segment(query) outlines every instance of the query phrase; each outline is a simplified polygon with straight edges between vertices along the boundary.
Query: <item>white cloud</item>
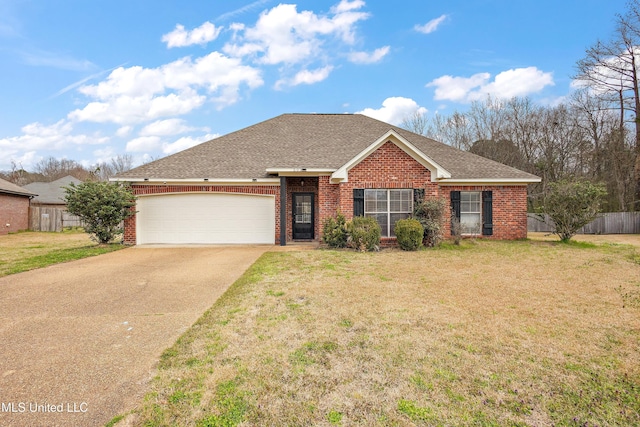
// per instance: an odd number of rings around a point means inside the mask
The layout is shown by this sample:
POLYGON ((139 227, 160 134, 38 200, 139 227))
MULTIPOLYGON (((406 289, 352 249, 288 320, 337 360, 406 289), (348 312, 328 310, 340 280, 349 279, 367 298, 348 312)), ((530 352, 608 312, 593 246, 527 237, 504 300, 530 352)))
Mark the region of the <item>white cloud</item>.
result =
POLYGON ((302 84, 308 84, 308 85, 317 83, 326 79, 334 68, 331 66, 326 66, 320 69, 312 70, 303 70, 297 73, 293 78, 289 79, 282 79, 276 82, 275 87, 277 89, 281 89, 284 85, 292 86, 296 86, 302 84))
POLYGON ((145 126, 140 132, 140 136, 164 136, 175 135, 188 132, 194 130, 194 128, 187 126, 185 120, 175 118, 173 119, 159 120, 145 126))
POLYGON ((448 16, 444 14, 439 17, 431 20, 423 25, 417 25, 413 28, 417 31, 425 34, 429 34, 437 30, 440 25, 446 20, 448 16))
POLYGON ((344 0, 331 10, 332 16, 318 15, 310 11, 298 12, 295 4, 282 4, 262 13, 254 27, 234 27, 236 42, 225 45, 223 49, 226 53, 236 56, 257 56, 256 61, 267 64, 296 64, 313 57, 317 57, 322 50, 322 46, 327 38, 339 38, 343 43, 352 44, 355 40, 355 26, 359 21, 369 18, 369 13, 355 11, 364 6, 364 2, 360 0, 348 1, 344 0))
POLYGON ((491 77, 490 73, 479 73, 467 78, 463 77, 443 76, 435 79, 425 86, 430 87, 435 87, 435 99, 462 102, 469 102, 482 99, 488 95, 499 98, 508 98, 527 95, 538 92, 546 87, 554 85, 552 72, 544 72, 534 67, 507 70, 497 74, 492 82, 491 77))
POLYGON ((174 115, 185 114, 203 105, 208 98, 220 108, 237 102, 241 85, 253 88, 263 85, 260 70, 242 64, 238 58, 230 58, 218 52, 213 52, 207 55, 193 60, 188 56, 156 68, 145 68, 138 66, 126 68, 121 67, 111 72, 107 79, 95 85, 82 86, 78 91, 95 100, 81 109, 73 110, 68 116, 71 120, 126 124, 137 123, 174 115), (207 95, 201 94, 198 90, 205 90, 207 95))
POLYGON ((125 148, 127 152, 148 152, 155 151, 161 148, 161 138, 157 136, 143 136, 131 140, 127 143, 125 148))
POLYGON ((358 64, 368 64, 375 63, 381 61, 389 52, 390 48, 389 46, 385 46, 375 50, 371 53, 363 52, 354 52, 350 53, 348 57, 351 62, 358 64))
POLYGON ((180 138, 172 143, 164 143, 162 149, 163 153, 167 155, 175 153, 192 147, 199 144, 210 140, 216 138, 220 136, 219 134, 207 134, 200 137, 195 138, 191 137, 184 137, 180 138))
POLYGON ((133 129, 133 126, 121 126, 116 132, 116 136, 123 138, 129 135, 133 129))
POLYGON ((426 85, 428 87, 435 87, 435 100, 467 101, 469 93, 472 89, 483 85, 490 79, 491 75, 488 73, 478 73, 468 78, 462 77, 455 77, 447 75, 435 79, 426 85))
POLYGON ((217 27, 209 21, 207 21, 200 26, 188 32, 183 25, 177 24, 175 29, 173 31, 162 36, 162 41, 166 43, 168 48, 177 47, 183 47, 198 44, 203 45, 216 39, 222 30, 222 27, 217 27))
POLYGON ((25 125, 21 128, 22 134, 14 137, 0 138, 0 151, 2 155, 0 161, 0 169, 7 169, 11 159, 26 167, 33 165, 36 153, 44 151, 60 151, 74 149, 79 149, 87 145, 98 145, 108 143, 110 139, 97 133, 90 134, 74 133, 73 124, 65 120, 61 120, 49 126, 36 122, 25 125))
POLYGON ((351 1, 347 0, 343 0, 337 5, 332 7, 331 10, 334 14, 348 12, 354 10, 360 9, 360 8, 364 7, 365 3, 363 0, 355 0, 351 1))
POLYGON ((5 149, 17 149, 24 152, 34 150, 59 150, 68 148, 79 145, 96 145, 108 142, 109 138, 95 134, 94 135, 80 134, 72 134, 73 128, 72 123, 65 120, 61 120, 51 125, 46 125, 36 122, 23 126, 21 136, 5 138, 0 139, 0 148, 5 149))
POLYGON ((357 112, 357 114, 361 114, 392 124, 399 124, 406 118, 415 113, 423 114, 427 113, 427 109, 418 105, 415 101, 409 98, 399 97, 391 97, 384 100, 381 108, 377 109, 367 108, 361 111, 357 112))

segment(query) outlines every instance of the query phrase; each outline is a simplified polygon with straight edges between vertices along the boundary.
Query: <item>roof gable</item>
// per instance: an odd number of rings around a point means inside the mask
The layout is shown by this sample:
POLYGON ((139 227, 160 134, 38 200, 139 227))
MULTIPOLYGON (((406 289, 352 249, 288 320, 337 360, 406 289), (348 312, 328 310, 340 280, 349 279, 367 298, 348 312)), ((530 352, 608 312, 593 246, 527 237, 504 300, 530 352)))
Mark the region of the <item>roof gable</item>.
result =
POLYGON ((432 181, 439 179, 452 177, 450 173, 431 158, 420 151, 406 139, 393 129, 391 129, 335 171, 331 176, 331 181, 335 183, 340 182, 348 182, 348 171, 357 165, 387 142, 393 143, 411 157, 431 172, 432 181))

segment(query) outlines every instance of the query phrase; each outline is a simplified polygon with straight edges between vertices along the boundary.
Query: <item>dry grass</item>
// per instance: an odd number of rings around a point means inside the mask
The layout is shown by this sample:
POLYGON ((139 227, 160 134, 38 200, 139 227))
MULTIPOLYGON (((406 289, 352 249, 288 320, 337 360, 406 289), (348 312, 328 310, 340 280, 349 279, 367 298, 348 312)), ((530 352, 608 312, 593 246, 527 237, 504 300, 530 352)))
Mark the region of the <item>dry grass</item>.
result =
POLYGON ((640 286, 640 258, 631 246, 518 242, 464 242, 463 246, 411 253, 392 251, 370 254, 327 250, 265 254, 161 359, 158 375, 144 403, 124 423, 136 425, 223 426, 240 425, 349 425, 392 426, 417 425, 469 426, 640 425, 640 300, 636 300, 640 286))

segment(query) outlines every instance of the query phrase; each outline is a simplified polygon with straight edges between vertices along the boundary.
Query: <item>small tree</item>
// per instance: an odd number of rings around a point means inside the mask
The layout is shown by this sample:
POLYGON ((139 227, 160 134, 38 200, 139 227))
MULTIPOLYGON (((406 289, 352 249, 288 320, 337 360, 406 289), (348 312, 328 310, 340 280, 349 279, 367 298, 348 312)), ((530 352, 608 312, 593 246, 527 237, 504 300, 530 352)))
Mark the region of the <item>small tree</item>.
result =
POLYGON ((552 233, 558 235, 563 242, 567 242, 576 234, 579 229, 596 219, 600 210, 601 199, 608 193, 602 184, 595 184, 588 181, 580 181, 562 180, 550 184, 543 203, 542 211, 549 215, 554 225, 552 233))
POLYGON ((444 221, 444 215, 446 206, 446 202, 444 198, 426 198, 415 205, 413 217, 418 220, 424 229, 423 244, 426 247, 434 247, 442 240, 444 221))
POLYGON ((130 188, 120 183, 88 181, 78 185, 71 184, 65 188, 67 208, 68 212, 79 217, 85 223, 85 231, 90 234, 91 238, 101 244, 108 243, 114 239, 116 235, 122 233, 121 222, 135 213, 130 209, 135 206, 135 196, 130 188))

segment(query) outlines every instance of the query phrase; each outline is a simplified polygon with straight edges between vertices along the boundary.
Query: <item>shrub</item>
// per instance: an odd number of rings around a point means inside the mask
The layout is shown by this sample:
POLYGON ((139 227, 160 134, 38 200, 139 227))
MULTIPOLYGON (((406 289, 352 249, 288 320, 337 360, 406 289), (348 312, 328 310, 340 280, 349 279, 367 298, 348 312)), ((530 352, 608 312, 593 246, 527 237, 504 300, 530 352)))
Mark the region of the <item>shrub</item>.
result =
POLYGON ((414 218, 419 221, 424 229, 423 240, 423 245, 427 247, 433 247, 439 244, 443 237, 444 217, 446 206, 446 200, 443 198, 428 198, 416 203, 414 210, 414 218))
POLYGON ((101 244, 107 243, 113 240, 115 236, 123 232, 121 225, 124 220, 135 213, 131 208, 135 207, 135 197, 129 186, 118 183, 88 181, 78 185, 71 183, 68 187, 64 187, 66 192, 67 211, 71 214, 79 216, 85 225, 85 232, 89 233, 91 238, 101 244))
POLYGON ((381 228, 375 219, 370 217, 355 217, 347 224, 348 234, 348 246, 363 252, 366 251, 375 251, 379 250, 381 234, 381 228))
POLYGON ((549 191, 545 194, 542 210, 549 215, 554 224, 554 229, 552 233, 558 235, 563 242, 567 242, 582 227, 596 219, 600 210, 600 204, 602 199, 607 193, 603 185, 581 180, 576 181, 562 180, 549 184, 549 191))
POLYGON ((323 232, 322 239, 325 244, 332 248, 344 248, 347 244, 347 230, 345 217, 338 211, 335 218, 331 217, 326 220, 323 225, 323 232))
POLYGON ((418 220, 409 218, 407 219, 400 220, 395 223, 395 234, 397 238, 397 241, 401 249, 408 251, 414 251, 421 247, 424 235, 424 229, 418 220))

